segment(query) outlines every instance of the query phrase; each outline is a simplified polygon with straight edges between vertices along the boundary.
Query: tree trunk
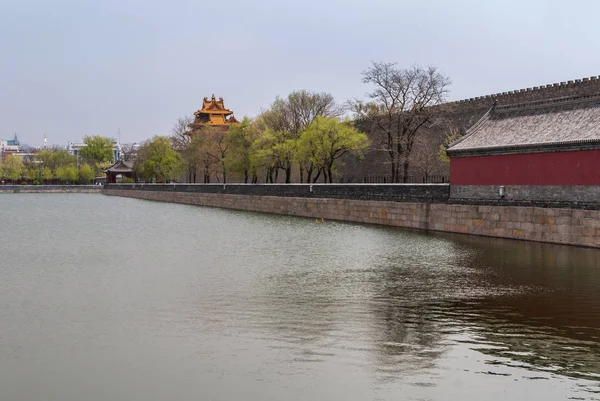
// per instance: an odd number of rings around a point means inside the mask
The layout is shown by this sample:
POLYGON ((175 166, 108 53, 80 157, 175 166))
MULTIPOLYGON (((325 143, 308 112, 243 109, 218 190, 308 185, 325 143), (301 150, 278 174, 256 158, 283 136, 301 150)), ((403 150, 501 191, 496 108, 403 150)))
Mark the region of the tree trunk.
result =
POLYGON ((268 179, 269 181, 267 182, 273 183, 273 168, 269 168, 268 173, 268 179))
POLYGON ((291 165, 285 169, 285 183, 291 183, 291 165))
POLYGON ((313 181, 313 183, 316 183, 320 176, 322 172, 322 169, 319 169, 317 172, 317 173, 313 181))
POLYGON ((409 161, 408 157, 407 156, 403 164, 403 181, 406 183, 408 177, 409 161))
MULTIPOLYGON (((299 166, 300 179, 300 183, 303 183, 304 180, 303 179, 304 174, 303 167, 301 163, 299 163, 298 168, 299 166)), ((310 178, 309 177, 307 182, 310 182, 310 178)))
POLYGON ((248 171, 246 168, 244 171, 244 183, 247 184, 248 182, 248 171))

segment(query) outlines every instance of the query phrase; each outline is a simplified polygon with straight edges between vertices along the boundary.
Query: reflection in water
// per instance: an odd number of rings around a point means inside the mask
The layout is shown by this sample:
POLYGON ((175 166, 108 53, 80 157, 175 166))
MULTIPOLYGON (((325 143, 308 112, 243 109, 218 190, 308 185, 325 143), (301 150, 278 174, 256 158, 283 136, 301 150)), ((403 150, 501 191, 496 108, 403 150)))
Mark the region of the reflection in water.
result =
POLYGON ((596 380, 600 379, 600 297, 598 293, 598 282, 600 278, 600 252, 594 250, 482 238, 460 238, 461 243, 477 249, 476 258, 464 260, 459 263, 489 270, 493 269, 497 273, 489 276, 488 282, 495 287, 509 286, 522 289, 508 296, 498 297, 483 297, 474 303, 455 302, 450 306, 456 311, 465 311, 468 317, 466 325, 475 328, 473 341, 482 345, 476 348, 481 352, 497 358, 488 363, 522 367, 535 372, 551 372, 570 377, 596 380))
POLYGON ((341 223, 314 224, 312 220, 147 202, 94 195, 12 195, 3 197, 0 220, 12 223, 0 227, 0 242, 14 244, 12 252, 3 256, 0 266, 0 386, 4 400, 79 400, 84 393, 89 400, 159 400, 163 399, 276 400, 287 399, 396 400, 600 399, 600 251, 485 238, 416 232, 341 223), (20 219, 11 218, 19 209, 20 219))

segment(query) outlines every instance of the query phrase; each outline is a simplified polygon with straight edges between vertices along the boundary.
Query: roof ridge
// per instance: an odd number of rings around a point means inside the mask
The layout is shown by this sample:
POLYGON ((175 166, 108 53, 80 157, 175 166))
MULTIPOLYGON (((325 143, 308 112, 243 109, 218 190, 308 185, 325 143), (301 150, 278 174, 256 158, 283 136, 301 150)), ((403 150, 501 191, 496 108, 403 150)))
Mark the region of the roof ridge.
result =
POLYGON ((448 145, 447 149, 449 149, 456 145, 457 145, 478 131, 478 130, 489 118, 492 113, 496 108, 496 103, 490 107, 487 112, 474 124, 468 129, 464 136, 461 137, 456 140, 448 145))
POLYGON ((590 139, 585 139, 567 140, 552 142, 539 142, 520 144, 506 145, 486 146, 464 149, 448 149, 449 152, 454 155, 460 155, 465 154, 497 152, 499 151, 503 152, 507 151, 525 149, 534 149, 540 152, 542 152, 547 149, 555 148, 560 146, 577 145, 591 145, 595 144, 600 145, 600 139, 594 138, 590 139))

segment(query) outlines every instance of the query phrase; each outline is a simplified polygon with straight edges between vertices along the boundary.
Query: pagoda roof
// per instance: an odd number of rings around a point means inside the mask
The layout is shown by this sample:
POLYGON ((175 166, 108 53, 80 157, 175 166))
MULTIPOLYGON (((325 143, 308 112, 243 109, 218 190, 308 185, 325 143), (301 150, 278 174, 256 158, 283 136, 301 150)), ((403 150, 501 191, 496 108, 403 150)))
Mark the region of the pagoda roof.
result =
POLYGON ((236 124, 240 123, 240 121, 236 119, 232 114, 226 121, 228 122, 226 123, 232 124, 236 124))
POLYGON ((207 97, 203 98, 203 104, 202 109, 195 112, 194 115, 203 114, 218 114, 229 115, 234 113, 230 110, 225 108, 223 98, 219 98, 218 101, 213 94, 210 100, 207 97))
POLYGON ((467 131, 466 135, 450 145, 447 151, 449 156, 468 156, 472 155, 525 153, 585 149, 600 149, 600 93, 592 95, 578 95, 517 104, 498 106, 494 105, 482 118, 467 131))
POLYGON ((132 172, 134 164, 133 160, 120 160, 106 169, 105 172, 116 173, 128 173, 132 172))

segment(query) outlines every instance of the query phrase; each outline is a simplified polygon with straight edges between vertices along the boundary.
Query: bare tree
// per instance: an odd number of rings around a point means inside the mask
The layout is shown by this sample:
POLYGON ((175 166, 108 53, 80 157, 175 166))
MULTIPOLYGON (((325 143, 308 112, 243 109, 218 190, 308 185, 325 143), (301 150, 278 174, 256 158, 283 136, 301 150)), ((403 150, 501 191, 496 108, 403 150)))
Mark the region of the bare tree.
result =
POLYGON ((171 141, 175 149, 184 147, 191 142, 191 138, 189 133, 190 129, 189 126, 194 120, 193 116, 184 116, 178 118, 172 129, 171 134, 171 141))
POLYGON ((416 138, 411 158, 411 170, 417 173, 425 183, 429 182, 432 175, 443 173, 446 169, 439 157, 439 140, 435 137, 424 135, 420 135, 416 138))
POLYGON ((121 144, 121 159, 124 161, 130 161, 135 160, 139 146, 137 143, 123 143, 125 144, 121 144))
POLYGON ((192 116, 184 116, 178 118, 172 129, 170 139, 173 148, 182 155, 184 162, 186 174, 189 182, 196 182, 197 165, 198 165, 196 153, 191 143, 191 138, 189 126, 194 120, 192 116))
POLYGON ((338 117, 342 115, 343 109, 335 103, 333 96, 328 93, 318 93, 305 90, 299 90, 288 95, 287 106, 291 120, 292 132, 293 136, 300 136, 303 130, 319 116, 326 117, 338 117))
POLYGON ((375 149, 387 153, 393 182, 406 181, 410 164, 410 155, 414 145, 416 134, 425 126, 430 123, 435 112, 435 106, 444 102, 451 81, 434 67, 423 68, 416 66, 406 69, 398 69, 394 63, 372 63, 371 67, 363 73, 363 82, 374 85, 374 90, 368 94, 369 102, 353 101, 351 105, 357 119, 369 122, 372 128, 379 137, 376 143, 375 149))
POLYGON ((227 174, 228 174, 226 161, 229 151, 230 142, 228 139, 228 128, 205 126, 201 131, 205 138, 205 142, 204 151, 218 163, 220 167, 223 180, 223 183, 227 183, 227 174))

